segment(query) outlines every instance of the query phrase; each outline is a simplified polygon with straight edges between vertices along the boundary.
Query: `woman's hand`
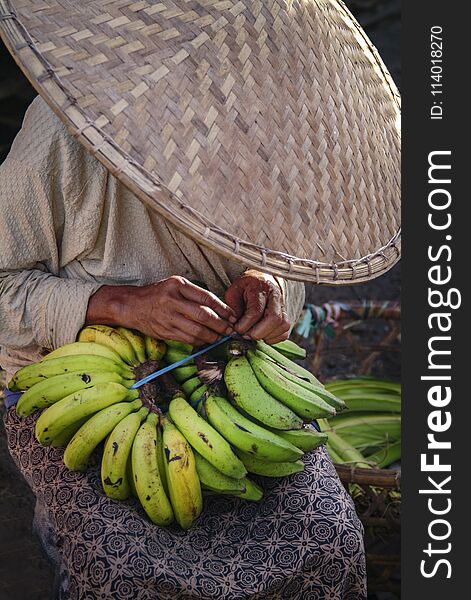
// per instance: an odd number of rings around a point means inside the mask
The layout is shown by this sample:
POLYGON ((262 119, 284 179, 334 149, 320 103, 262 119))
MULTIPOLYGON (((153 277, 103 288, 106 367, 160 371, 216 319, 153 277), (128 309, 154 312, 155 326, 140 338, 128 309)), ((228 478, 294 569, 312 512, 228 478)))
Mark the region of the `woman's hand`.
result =
POLYGON ((237 317, 237 321, 234 325, 235 331, 255 339, 262 339, 266 342, 272 344, 287 339, 289 334, 290 324, 284 308, 281 288, 273 277, 255 270, 248 270, 233 282, 225 294, 225 301, 233 310, 237 317))
POLYGON ((233 332, 232 324, 237 320, 233 310, 213 294, 193 284, 185 278, 178 276, 173 276, 154 284, 140 287, 132 286, 103 286, 90 299, 85 324, 99 323, 129 327, 156 338, 177 340, 195 345, 215 342, 222 336, 233 332))

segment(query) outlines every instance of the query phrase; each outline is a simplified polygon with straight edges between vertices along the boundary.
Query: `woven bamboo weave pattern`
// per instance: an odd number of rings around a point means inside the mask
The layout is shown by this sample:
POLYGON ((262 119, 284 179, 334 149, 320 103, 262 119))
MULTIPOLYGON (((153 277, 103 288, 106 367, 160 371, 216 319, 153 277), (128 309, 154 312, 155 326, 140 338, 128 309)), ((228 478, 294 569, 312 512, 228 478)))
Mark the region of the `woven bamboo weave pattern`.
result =
POLYGON ((343 4, 334 0, 248 0, 98 1, 0 0, 0 31, 16 60, 73 134, 126 185, 180 229, 205 244, 254 266, 295 279, 337 283, 366 279, 389 268, 399 258, 400 152, 398 94, 383 64, 343 4))

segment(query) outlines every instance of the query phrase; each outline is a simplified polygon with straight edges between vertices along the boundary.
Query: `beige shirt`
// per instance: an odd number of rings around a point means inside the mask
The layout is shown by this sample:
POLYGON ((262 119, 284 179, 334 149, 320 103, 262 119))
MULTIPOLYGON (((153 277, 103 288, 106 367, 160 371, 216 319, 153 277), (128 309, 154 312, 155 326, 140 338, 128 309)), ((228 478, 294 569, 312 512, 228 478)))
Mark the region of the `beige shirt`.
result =
MULTIPOLYGON (((0 167, 0 364, 10 377, 20 366, 39 358, 45 351, 73 341, 84 324, 89 297, 103 284, 144 285, 175 275, 204 282, 214 293, 222 294, 232 281, 244 271, 243 266, 199 245, 175 229, 156 213, 151 211, 132 193, 123 186, 71 136, 42 99, 36 98, 28 109, 21 129, 6 160, 0 167)), ((286 309, 292 323, 296 321, 304 301, 304 284, 279 280, 284 292, 286 309)))

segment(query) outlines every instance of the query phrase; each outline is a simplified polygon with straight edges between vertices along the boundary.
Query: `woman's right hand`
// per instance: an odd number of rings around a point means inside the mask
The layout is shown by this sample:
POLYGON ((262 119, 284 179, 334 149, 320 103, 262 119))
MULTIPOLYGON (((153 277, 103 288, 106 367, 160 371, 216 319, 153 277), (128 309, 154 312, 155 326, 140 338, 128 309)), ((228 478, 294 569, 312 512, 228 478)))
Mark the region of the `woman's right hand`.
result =
POLYGON ((172 339, 195 345, 216 342, 220 336, 233 333, 232 325, 237 319, 232 309, 212 293, 179 276, 174 276, 150 285, 140 287, 134 286, 103 286, 90 298, 86 318, 86 324, 106 324, 131 328, 158 339, 172 339))

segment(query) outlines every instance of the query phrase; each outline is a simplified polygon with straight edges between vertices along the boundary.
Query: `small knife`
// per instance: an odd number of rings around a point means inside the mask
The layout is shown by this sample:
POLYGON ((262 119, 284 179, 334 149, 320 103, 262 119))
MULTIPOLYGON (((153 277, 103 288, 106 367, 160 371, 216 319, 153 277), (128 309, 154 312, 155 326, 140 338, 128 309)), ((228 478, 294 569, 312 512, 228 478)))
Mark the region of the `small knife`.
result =
POLYGON ((230 335, 222 338, 216 342, 197 351, 192 354, 177 361, 159 370, 154 372, 133 384, 129 389, 136 389, 147 383, 172 370, 186 363, 196 357, 230 340, 234 336, 230 335))

